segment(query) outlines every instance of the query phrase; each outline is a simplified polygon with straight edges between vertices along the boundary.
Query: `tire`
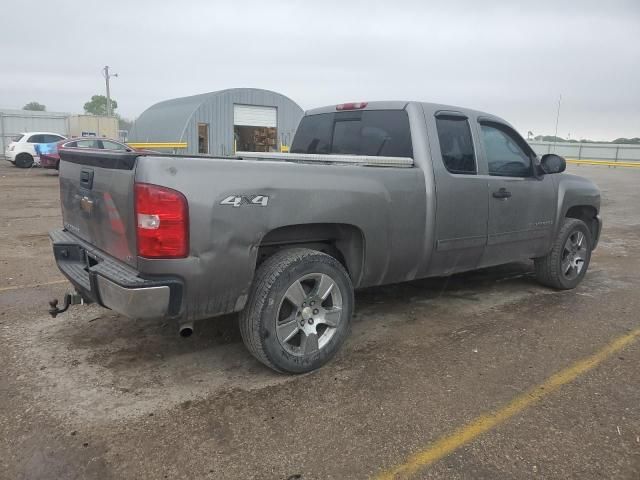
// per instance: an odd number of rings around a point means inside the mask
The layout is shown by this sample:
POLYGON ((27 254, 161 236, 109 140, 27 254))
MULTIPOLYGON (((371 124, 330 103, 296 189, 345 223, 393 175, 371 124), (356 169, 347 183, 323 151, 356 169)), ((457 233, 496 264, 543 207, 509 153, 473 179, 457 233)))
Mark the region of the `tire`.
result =
POLYGON ((592 242, 591 232, 583 221, 572 218, 566 218, 563 223, 553 244, 551 251, 546 256, 534 259, 536 275, 539 282, 546 286, 562 290, 573 289, 581 282, 585 275, 589 265, 591 256, 592 242))
POLYGON ((253 356, 267 366, 279 372, 304 373, 317 369, 329 361, 339 349, 350 331, 354 300, 352 283, 344 267, 334 258, 329 255, 311 249, 296 248, 279 251, 269 258, 259 267, 252 286, 248 302, 239 319, 241 335, 246 346, 253 356))
POLYGON ((32 167, 34 163, 34 159, 33 158, 30 154, 26 153, 21 153, 16 156, 14 163, 15 166, 19 168, 30 168, 32 167))

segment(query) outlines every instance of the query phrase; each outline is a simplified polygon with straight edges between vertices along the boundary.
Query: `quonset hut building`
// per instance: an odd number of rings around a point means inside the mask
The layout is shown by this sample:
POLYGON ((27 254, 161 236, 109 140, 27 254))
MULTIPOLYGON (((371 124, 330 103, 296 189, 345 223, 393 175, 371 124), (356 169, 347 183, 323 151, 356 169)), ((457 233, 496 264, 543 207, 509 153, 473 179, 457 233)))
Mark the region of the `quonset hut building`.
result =
POLYGON ((304 111, 292 100, 281 94, 266 90, 250 88, 236 88, 163 101, 148 108, 136 119, 128 138, 128 142, 168 143, 187 142, 187 148, 179 153, 198 154, 231 155, 238 151, 248 151, 267 152, 280 151, 281 146, 290 144, 304 111))

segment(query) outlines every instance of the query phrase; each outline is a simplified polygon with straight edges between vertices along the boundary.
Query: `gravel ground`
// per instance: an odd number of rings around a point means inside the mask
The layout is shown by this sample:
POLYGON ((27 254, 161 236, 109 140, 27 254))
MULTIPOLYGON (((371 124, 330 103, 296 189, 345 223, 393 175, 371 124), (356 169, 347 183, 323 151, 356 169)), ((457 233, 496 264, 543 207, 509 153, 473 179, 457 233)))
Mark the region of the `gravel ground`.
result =
MULTIPOLYGON (((335 360, 317 372, 301 376, 280 376, 263 367, 244 350, 234 316, 200 322, 193 337, 183 340, 172 323, 132 321, 95 306, 77 308, 53 320, 46 314, 47 300, 67 291, 51 255, 47 231, 61 224, 56 173, 39 169, 20 170, 0 161, 0 388, 0 479, 87 479, 156 478, 267 479, 366 478, 404 461, 406 457, 484 413, 500 408, 518 395, 640 325, 640 212, 640 169, 611 169, 600 167, 569 167, 597 182, 603 191, 604 232, 585 282, 574 291, 557 292, 540 287, 533 279, 531 264, 513 264, 449 278, 424 280, 357 292, 353 333, 335 360)), ((634 343, 596 368, 419 473, 417 478, 611 478, 640 479, 640 345, 634 343)))

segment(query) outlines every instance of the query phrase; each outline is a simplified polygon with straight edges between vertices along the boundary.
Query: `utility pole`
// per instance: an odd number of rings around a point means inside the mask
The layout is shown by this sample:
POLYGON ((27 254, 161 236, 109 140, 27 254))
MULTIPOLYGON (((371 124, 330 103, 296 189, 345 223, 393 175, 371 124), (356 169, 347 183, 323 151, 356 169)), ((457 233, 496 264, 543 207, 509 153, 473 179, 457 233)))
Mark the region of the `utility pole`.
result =
POLYGON ((105 79, 106 84, 107 110, 107 117, 112 115, 111 103, 110 90, 110 77, 118 77, 118 74, 109 74, 109 66, 105 66, 102 70, 102 74, 105 79))
POLYGON ((557 136, 559 119, 561 103, 562 95, 560 94, 558 102, 555 130, 554 137, 553 145, 554 147, 554 152, 555 150, 555 145, 557 141, 557 136))

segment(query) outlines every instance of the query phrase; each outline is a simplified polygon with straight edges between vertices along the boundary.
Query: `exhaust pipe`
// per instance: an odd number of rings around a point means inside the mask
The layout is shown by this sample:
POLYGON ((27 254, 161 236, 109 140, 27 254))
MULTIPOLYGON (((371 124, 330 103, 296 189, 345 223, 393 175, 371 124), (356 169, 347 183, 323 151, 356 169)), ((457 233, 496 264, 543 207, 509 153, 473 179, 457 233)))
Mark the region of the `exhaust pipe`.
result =
POLYGON ((193 323, 186 323, 179 326, 179 334, 184 338, 190 337, 193 333, 193 323))

